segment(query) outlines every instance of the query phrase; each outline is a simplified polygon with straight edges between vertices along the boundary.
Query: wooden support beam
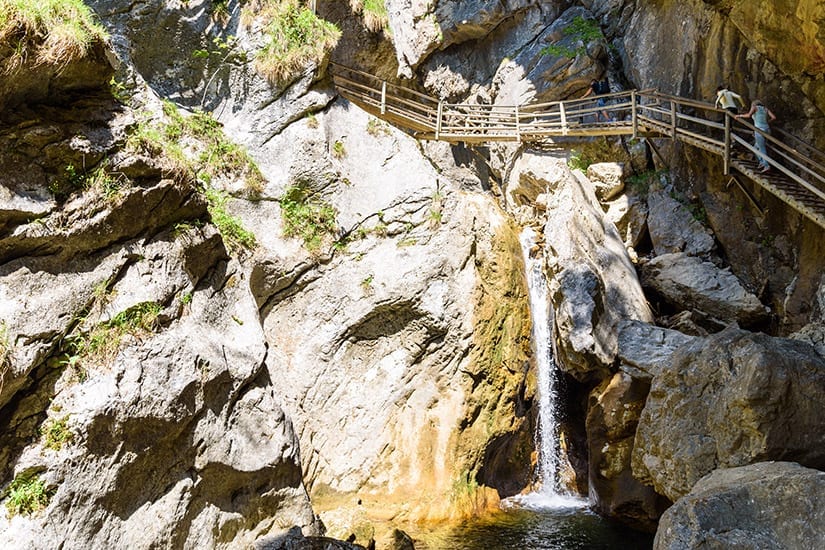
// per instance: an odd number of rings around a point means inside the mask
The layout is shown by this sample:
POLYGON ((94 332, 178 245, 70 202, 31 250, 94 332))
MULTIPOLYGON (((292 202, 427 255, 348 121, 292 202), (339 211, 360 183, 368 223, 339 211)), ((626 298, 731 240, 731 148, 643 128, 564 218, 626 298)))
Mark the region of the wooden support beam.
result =
POLYGON ((753 196, 742 184, 735 176, 731 175, 726 187, 730 187, 731 183, 735 183, 755 209, 759 212, 760 216, 764 216, 764 211, 762 207, 758 204, 756 200, 753 196))
POLYGON ((669 166, 667 162, 661 154, 658 149, 655 145, 650 139, 646 139, 645 141, 655 154, 660 160, 664 166, 668 168, 669 170, 669 166))
POLYGON ((730 175, 731 146, 731 133, 730 114, 725 111, 725 132, 724 139, 723 162, 723 171, 724 175, 730 175))

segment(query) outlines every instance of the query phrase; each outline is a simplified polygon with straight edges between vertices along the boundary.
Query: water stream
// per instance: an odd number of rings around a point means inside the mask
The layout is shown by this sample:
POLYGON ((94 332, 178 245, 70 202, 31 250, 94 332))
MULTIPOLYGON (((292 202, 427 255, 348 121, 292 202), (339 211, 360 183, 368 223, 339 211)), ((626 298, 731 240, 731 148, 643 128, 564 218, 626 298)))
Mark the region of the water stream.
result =
POLYGON ((548 295, 548 286, 544 271, 544 257, 541 249, 536 247, 536 233, 530 228, 526 228, 520 237, 528 285, 532 322, 532 342, 538 373, 538 429, 536 435, 536 447, 539 452, 536 476, 536 491, 506 499, 503 503, 504 514, 480 521, 471 522, 443 534, 437 541, 431 540, 426 548, 450 550, 515 550, 588 550, 651 549, 653 536, 612 524, 591 511, 588 500, 571 493, 563 487, 559 477, 561 459, 559 441, 559 415, 557 409, 557 371, 554 359, 553 336, 553 314, 548 295))
POLYGON ((510 499, 507 504, 527 508, 585 508, 588 504, 587 500, 577 497, 562 487, 559 475, 561 458, 559 444, 559 415, 557 409, 558 392, 552 328, 553 314, 548 295, 548 287, 544 269, 544 256, 540 248, 536 249, 536 233, 529 227, 524 229, 520 238, 529 293, 529 302, 532 320, 532 346, 536 361, 538 385, 538 427, 536 435, 536 446, 538 450, 537 483, 538 488, 535 492, 510 499))
POLYGON ((538 374, 538 429, 536 435, 536 447, 539 452, 534 492, 505 499, 502 504, 503 513, 442 531, 431 532, 425 540, 417 541, 416 548, 427 550, 648 550, 652 547, 652 535, 637 532, 625 527, 616 525, 589 510, 589 501, 566 490, 560 482, 559 416, 557 409, 557 376, 553 345, 553 318, 543 266, 544 258, 541 249, 536 249, 536 234, 529 228, 524 230, 520 238, 524 258, 533 326, 532 340, 538 374))

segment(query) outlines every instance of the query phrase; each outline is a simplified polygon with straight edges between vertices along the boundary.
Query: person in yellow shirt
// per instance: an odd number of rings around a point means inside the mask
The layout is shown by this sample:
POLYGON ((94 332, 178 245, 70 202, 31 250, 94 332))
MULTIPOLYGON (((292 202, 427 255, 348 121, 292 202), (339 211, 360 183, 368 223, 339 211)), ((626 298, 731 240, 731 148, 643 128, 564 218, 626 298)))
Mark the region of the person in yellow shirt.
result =
POLYGON ((734 116, 738 114, 738 109, 736 103, 738 102, 741 107, 745 107, 745 103, 742 97, 738 94, 728 89, 726 85, 720 85, 717 89, 717 93, 715 105, 718 109, 720 107, 728 111, 734 116))

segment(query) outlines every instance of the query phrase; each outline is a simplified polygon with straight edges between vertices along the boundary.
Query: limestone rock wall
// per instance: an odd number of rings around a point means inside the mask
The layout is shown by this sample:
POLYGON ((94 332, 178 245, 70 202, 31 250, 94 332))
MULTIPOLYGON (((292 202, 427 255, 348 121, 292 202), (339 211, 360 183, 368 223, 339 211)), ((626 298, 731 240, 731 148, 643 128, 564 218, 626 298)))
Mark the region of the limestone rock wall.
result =
MULTIPOLYGON (((338 103, 317 119, 330 142, 342 141, 347 154, 332 161, 339 180, 318 190, 339 210, 339 223, 361 236, 326 260, 298 251, 290 255, 274 239, 268 247, 272 265, 298 275, 285 288, 264 283, 255 289, 261 296, 263 325, 270 347, 269 370, 283 382, 284 403, 296 423, 305 453, 305 478, 316 490, 392 497, 405 502, 411 517, 444 517, 453 514, 452 486, 489 483, 509 495, 528 483, 530 433, 525 394, 529 321, 515 229, 490 198, 458 191, 422 158, 413 140, 388 126, 379 136, 365 134, 356 139, 355 129, 368 127, 368 115, 338 103)), ((310 143, 314 130, 294 135, 292 141, 310 143)))

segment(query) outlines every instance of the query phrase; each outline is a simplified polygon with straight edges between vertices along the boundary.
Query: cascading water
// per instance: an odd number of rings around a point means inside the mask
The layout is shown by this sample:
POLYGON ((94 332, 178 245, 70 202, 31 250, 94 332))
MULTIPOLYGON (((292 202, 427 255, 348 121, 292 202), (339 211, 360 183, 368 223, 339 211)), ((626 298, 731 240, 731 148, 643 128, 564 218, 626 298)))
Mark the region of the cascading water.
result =
POLYGON ((557 409, 556 367, 554 358, 552 324, 553 319, 543 266, 544 260, 543 253, 534 258, 531 253, 536 246, 536 235, 532 228, 524 228, 520 238, 525 266, 532 320, 532 346, 536 358, 539 408, 536 438, 536 446, 539 451, 539 458, 537 475, 539 490, 531 494, 516 497, 516 504, 528 507, 579 507, 587 505, 587 500, 575 497, 562 488, 559 477, 560 454, 559 443, 559 426, 557 409))

